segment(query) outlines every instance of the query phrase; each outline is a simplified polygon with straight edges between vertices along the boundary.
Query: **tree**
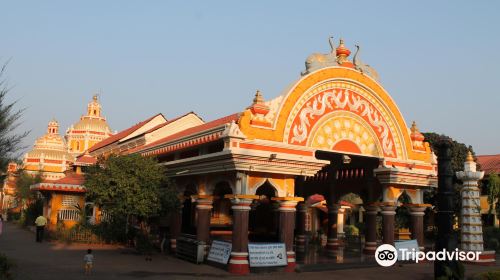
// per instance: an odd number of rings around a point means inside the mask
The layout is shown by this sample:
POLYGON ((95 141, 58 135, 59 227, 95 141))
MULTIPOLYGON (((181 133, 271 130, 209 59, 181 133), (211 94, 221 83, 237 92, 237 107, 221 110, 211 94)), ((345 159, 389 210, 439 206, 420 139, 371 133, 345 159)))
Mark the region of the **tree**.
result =
POLYGON ((491 214, 493 210, 495 204, 496 202, 496 207, 497 215, 499 215, 500 217, 500 176, 496 173, 493 172, 488 175, 487 185, 489 209, 489 214, 491 214))
MULTIPOLYGON (((453 177, 455 189, 455 216, 457 219, 460 215, 461 203, 461 186, 455 174, 459 171, 462 171, 469 150, 474 155, 473 147, 456 141, 452 139, 451 154, 451 158, 454 177, 453 177)), ((428 133, 423 133, 425 139, 430 145, 433 151, 437 151, 437 146, 440 139, 444 137, 451 138, 446 135, 430 132, 428 133)), ((429 203, 435 205, 435 201, 436 189, 432 189, 431 191, 425 193, 424 198, 424 203, 429 203)))
POLYGON ((16 131, 19 126, 19 121, 24 110, 15 110, 16 102, 11 103, 7 103, 5 99, 9 89, 6 82, 3 78, 6 68, 6 63, 0 68, 0 170, 4 171, 8 163, 14 156, 14 154, 22 148, 21 143, 23 138, 27 136, 28 132, 18 133, 16 131))
POLYGON ((176 193, 166 179, 163 167, 153 158, 133 154, 120 156, 112 155, 105 160, 100 160, 96 165, 89 167, 85 176, 85 186, 87 190, 86 196, 88 201, 92 201, 108 213, 113 217, 123 218, 126 217, 127 221, 126 232, 128 229, 128 217, 134 216, 143 221, 150 217, 166 213, 171 207, 175 207, 176 193))

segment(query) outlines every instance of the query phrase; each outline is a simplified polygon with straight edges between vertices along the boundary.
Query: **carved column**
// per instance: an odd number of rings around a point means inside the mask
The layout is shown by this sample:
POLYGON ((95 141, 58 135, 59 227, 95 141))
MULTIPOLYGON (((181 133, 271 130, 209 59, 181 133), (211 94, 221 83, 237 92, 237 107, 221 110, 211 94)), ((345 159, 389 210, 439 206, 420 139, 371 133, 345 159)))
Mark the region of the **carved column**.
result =
POLYGON ((327 251, 329 256, 336 256, 335 251, 336 253, 336 251, 340 245, 337 234, 337 224, 338 212, 340 208, 340 204, 330 204, 329 202, 328 207, 328 232, 327 247, 327 251))
POLYGON ((182 215, 183 203, 181 202, 179 206, 172 212, 170 219, 170 248, 171 252, 175 253, 176 251, 176 242, 181 233, 182 223, 182 215))
POLYGON ((208 249, 208 244, 210 240, 210 227, 211 211, 213 207, 213 196, 205 195, 196 196, 196 203, 197 219, 196 234, 197 240, 205 243, 208 249))
POLYGON ((410 229, 411 233, 411 238, 417 240, 419 247, 419 248, 422 252, 425 248, 424 239, 424 218, 425 212, 424 212, 426 207, 423 205, 411 205, 409 206, 411 218, 411 225, 410 229))
POLYGON ((232 250, 228 268, 229 273, 243 275, 249 273, 248 250, 248 236, 249 216, 249 212, 251 208, 252 200, 258 198, 258 196, 242 195, 241 196, 235 195, 226 195, 227 198, 231 198, 233 214, 232 250))
POLYGON ((304 252, 305 250, 305 244, 306 238, 305 234, 306 218, 307 207, 304 202, 300 202, 297 206, 297 229, 296 244, 296 248, 297 252, 304 252))
POLYGON ((366 224, 365 243, 364 254, 372 254, 376 251, 377 245, 377 227, 376 222, 378 211, 381 209, 376 205, 365 205, 366 215, 366 224))
POLYGON ((395 211, 397 207, 393 204, 387 203, 380 207, 382 211, 381 211, 383 219, 383 238, 382 243, 385 244, 389 244, 394 245, 394 238, 395 232, 394 234, 395 226, 395 216, 396 212, 395 211))
POLYGON ((279 240, 285 244, 287 256, 287 261, 288 263, 285 269, 286 272, 294 272, 296 265, 295 253, 293 250, 294 233, 295 223, 295 216, 296 206, 299 201, 303 201, 303 198, 293 197, 286 197, 284 198, 274 198, 272 199, 278 201, 280 206, 279 209, 279 228, 280 226, 279 240))

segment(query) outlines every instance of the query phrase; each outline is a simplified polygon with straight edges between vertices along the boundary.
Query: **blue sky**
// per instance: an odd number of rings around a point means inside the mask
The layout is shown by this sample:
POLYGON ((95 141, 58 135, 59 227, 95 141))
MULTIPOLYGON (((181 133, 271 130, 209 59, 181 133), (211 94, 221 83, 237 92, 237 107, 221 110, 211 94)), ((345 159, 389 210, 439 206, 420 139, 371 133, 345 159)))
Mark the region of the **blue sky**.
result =
POLYGON ((170 118, 193 110, 207 121, 239 111, 250 104, 256 89, 260 89, 267 100, 276 96, 289 84, 297 79, 309 54, 329 51, 327 36, 342 37, 351 51, 356 43, 362 46, 361 59, 376 68, 380 75, 382 84, 395 100, 408 124, 415 119, 421 130, 443 133, 472 146, 480 154, 500 154, 499 104, 500 94, 497 83, 500 78, 500 2, 494 1, 156 1, 2 1, 0 62, 10 59, 7 76, 11 89, 9 100, 18 100, 19 107, 26 107, 22 128, 32 131, 25 144, 31 146, 34 140, 45 132, 47 122, 53 117, 60 121, 62 132, 82 115, 93 93, 100 90, 104 113, 113 130, 120 130, 159 112, 170 118))

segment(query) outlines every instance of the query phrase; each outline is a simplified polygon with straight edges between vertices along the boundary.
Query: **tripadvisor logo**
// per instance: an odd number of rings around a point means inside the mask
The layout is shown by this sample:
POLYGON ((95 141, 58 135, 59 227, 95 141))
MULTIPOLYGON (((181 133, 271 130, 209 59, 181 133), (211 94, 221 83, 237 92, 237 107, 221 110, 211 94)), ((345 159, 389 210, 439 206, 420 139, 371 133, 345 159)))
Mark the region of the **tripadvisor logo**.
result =
POLYGON ((451 260, 464 261, 479 261, 479 255, 483 252, 477 251, 459 251, 457 248, 453 251, 448 251, 445 249, 437 252, 433 251, 424 252, 413 249, 409 250, 408 248, 399 248, 398 250, 393 246, 389 244, 383 244, 378 247, 375 252, 375 259, 379 265, 386 267, 394 265, 398 259, 402 261, 414 261, 417 263, 424 260, 429 261, 433 261, 437 260, 442 261, 446 260, 453 261, 451 260))

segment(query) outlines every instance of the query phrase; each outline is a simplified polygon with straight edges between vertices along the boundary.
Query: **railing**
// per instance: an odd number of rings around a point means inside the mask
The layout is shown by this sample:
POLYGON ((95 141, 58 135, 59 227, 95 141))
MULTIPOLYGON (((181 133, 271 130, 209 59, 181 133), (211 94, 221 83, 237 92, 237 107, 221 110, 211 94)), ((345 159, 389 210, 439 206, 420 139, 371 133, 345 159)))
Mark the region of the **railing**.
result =
POLYGON ((78 210, 67 209, 63 209, 58 211, 58 220, 67 221, 78 221, 80 218, 80 214, 78 210))

